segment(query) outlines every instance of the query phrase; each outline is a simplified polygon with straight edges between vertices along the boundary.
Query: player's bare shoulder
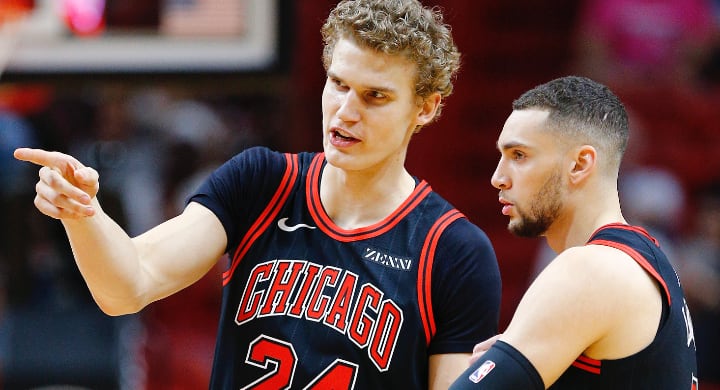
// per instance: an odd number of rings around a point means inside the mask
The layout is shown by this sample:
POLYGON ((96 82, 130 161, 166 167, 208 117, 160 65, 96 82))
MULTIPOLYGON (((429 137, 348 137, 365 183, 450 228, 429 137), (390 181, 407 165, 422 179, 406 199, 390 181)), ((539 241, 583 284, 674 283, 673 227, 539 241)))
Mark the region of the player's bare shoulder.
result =
POLYGON ((658 293, 651 278, 630 256, 620 250, 611 247, 596 245, 588 245, 569 248, 559 254, 538 276, 528 291, 528 295, 540 297, 547 304, 554 302, 563 306, 561 310, 570 309, 590 322, 598 321, 603 322, 610 320, 609 315, 618 315, 637 309, 637 297, 641 297, 640 302, 649 295, 658 293))
POLYGON ((598 359, 616 359, 628 356, 639 351, 651 342, 657 330, 662 308, 661 294, 658 285, 642 266, 626 253, 616 248, 600 245, 587 245, 568 249, 560 254, 553 262, 553 267, 548 270, 552 274, 573 275, 577 282, 568 284, 575 287, 576 298, 589 310, 581 310, 584 314, 604 324, 606 331, 603 336, 590 346, 584 353, 588 356, 598 359))
POLYGON ((594 245, 590 246, 579 246, 569 248, 558 254, 539 275, 537 279, 567 280, 566 288, 576 284, 581 291, 592 291, 594 287, 603 288, 605 282, 612 283, 616 265, 631 260, 626 254, 613 248, 594 245))
POLYGON ((583 291, 590 293, 599 293, 608 298, 615 294, 626 295, 632 295, 638 293, 633 288, 653 281, 649 274, 631 257, 627 253, 613 247, 601 245, 587 245, 568 248, 559 254, 548 266, 543 272, 547 278, 570 278, 578 282, 583 291))

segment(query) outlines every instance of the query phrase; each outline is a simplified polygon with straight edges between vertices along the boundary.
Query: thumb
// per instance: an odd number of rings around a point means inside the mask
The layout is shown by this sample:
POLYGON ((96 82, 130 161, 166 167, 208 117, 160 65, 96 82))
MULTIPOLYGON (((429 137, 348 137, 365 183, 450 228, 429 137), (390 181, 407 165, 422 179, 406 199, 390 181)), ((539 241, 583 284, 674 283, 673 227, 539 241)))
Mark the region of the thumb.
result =
POLYGON ((76 186, 88 194, 92 199, 96 195, 99 190, 99 176, 98 172, 94 168, 82 166, 73 170, 73 178, 76 186))

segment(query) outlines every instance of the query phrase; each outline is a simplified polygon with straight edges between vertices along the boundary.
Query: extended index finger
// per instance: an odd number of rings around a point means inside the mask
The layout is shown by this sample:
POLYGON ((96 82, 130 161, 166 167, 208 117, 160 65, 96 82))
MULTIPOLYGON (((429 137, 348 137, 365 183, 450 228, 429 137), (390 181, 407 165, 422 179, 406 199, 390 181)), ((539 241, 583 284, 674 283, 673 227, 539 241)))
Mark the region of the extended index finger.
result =
POLYGON ((40 149, 24 148, 19 148, 14 151, 14 157, 19 160, 29 162, 38 165, 57 169, 64 173, 76 170, 85 166, 72 156, 58 152, 52 152, 40 149))

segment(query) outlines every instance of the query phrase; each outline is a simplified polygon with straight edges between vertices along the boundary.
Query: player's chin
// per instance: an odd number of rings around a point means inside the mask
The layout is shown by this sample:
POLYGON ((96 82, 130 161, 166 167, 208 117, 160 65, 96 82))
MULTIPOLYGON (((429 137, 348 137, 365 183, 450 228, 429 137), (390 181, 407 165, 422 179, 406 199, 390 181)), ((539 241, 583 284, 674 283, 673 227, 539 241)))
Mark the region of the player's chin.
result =
POLYGON ((331 146, 325 148, 325 158, 327 163, 337 168, 349 171, 358 170, 362 163, 359 158, 355 155, 346 151, 340 150, 331 146))
POLYGON ((326 145, 324 149, 325 158, 328 164, 338 167, 342 165, 343 161, 347 160, 348 158, 335 148, 331 146, 326 145))
POLYGON ((521 235, 524 230, 523 222, 520 218, 514 217, 516 218, 510 217, 510 219, 507 226, 507 230, 511 233, 515 235, 521 235))

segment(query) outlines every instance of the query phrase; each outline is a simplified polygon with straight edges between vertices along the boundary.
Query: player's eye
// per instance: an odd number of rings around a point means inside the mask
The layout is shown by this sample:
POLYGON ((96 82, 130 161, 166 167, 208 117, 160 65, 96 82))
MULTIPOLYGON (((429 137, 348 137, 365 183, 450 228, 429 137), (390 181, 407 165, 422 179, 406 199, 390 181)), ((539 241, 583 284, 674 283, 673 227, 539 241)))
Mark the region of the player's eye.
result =
POLYGON ((386 95, 384 93, 376 91, 370 91, 369 93, 368 91, 368 96, 373 99, 382 99, 386 98, 386 95))
POLYGON ((525 158, 527 156, 523 152, 518 150, 514 150, 513 152, 512 150, 512 158, 515 160, 521 160, 525 158))
POLYGON ((330 82, 331 82, 339 89, 346 89, 347 87, 342 81, 336 78, 330 77, 330 82))

